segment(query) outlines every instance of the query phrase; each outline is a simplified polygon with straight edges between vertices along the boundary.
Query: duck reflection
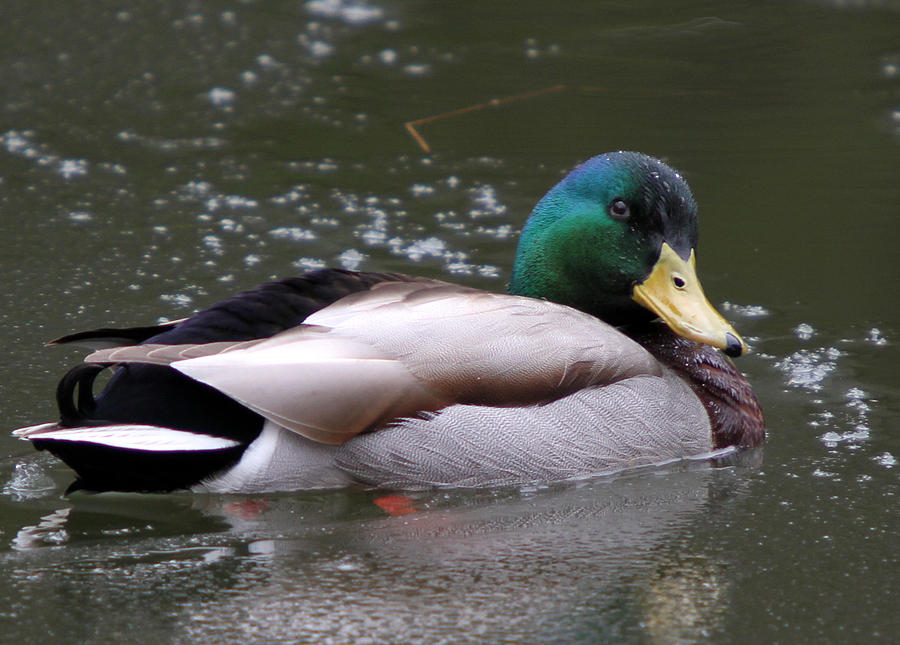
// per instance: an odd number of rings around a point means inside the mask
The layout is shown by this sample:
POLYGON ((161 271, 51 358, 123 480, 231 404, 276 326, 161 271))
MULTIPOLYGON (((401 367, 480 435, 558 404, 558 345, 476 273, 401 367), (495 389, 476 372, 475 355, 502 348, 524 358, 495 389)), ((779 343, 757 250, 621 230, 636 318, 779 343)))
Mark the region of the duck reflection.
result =
POLYGON ((20 531, 8 581, 19 596, 33 598, 27 611, 53 617, 58 629, 79 616, 72 633, 103 631, 137 621, 148 634, 198 643, 217 642, 227 630, 229 640, 252 642, 426 642, 511 639, 529 642, 593 642, 637 635, 652 642, 671 642, 709 634, 727 607, 727 578, 720 565, 682 540, 701 517, 739 498, 746 481, 739 469, 711 467, 708 463, 684 463, 646 472, 531 489, 432 491, 398 495, 368 489, 271 496, 76 496, 20 531), (90 607, 117 606, 116 614, 70 607, 76 597, 88 598, 90 607), (35 594, 36 579, 45 588, 59 588, 61 593, 35 594), (168 619, 153 618, 162 609, 168 619))
POLYGON ((368 638, 380 642, 518 638, 530 642, 586 642, 638 633, 656 643, 701 636, 714 628, 727 600, 725 577, 703 553, 686 556, 672 548, 700 514, 733 502, 743 486, 734 472, 695 465, 658 472, 531 490, 429 492, 408 496, 399 515, 371 517, 372 509, 383 505, 381 493, 366 492, 328 520, 320 505, 295 498, 270 498, 264 510, 234 506, 234 500, 212 497, 196 502, 208 513, 227 518, 235 534, 245 536, 247 551, 255 565, 225 602, 191 604, 185 626, 195 639, 204 640, 222 623, 237 624, 243 638, 263 635, 268 640, 315 639, 354 640, 368 638))

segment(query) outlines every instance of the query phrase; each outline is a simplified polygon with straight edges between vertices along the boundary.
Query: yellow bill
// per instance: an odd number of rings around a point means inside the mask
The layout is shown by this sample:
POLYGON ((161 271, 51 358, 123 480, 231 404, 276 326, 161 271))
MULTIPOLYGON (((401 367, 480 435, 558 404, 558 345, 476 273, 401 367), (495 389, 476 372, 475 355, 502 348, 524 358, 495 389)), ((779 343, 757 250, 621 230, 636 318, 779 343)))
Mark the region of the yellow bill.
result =
POLYGON ((695 257, 693 249, 688 261, 683 260, 667 243, 663 243, 659 258, 647 279, 634 286, 632 298, 641 305, 658 315, 674 332, 686 338, 710 345, 720 349, 730 356, 740 356, 748 351, 747 345, 731 325, 718 313, 705 296, 695 270, 695 257))

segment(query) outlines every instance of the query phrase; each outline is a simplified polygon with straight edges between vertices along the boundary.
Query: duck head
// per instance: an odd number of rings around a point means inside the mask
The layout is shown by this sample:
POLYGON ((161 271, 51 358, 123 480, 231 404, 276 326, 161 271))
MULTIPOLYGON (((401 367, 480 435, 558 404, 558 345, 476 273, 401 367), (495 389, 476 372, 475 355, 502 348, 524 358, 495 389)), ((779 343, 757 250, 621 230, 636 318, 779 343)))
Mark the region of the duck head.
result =
POLYGON ((634 152, 616 152, 593 157, 573 170, 541 199, 533 211, 522 232, 509 289, 510 293, 546 299, 583 310, 617 326, 648 320, 658 316, 678 335, 722 349, 729 356, 739 356, 747 351, 746 343, 706 299, 695 270, 695 251, 698 237, 697 206, 689 187, 678 172, 654 158, 634 152))

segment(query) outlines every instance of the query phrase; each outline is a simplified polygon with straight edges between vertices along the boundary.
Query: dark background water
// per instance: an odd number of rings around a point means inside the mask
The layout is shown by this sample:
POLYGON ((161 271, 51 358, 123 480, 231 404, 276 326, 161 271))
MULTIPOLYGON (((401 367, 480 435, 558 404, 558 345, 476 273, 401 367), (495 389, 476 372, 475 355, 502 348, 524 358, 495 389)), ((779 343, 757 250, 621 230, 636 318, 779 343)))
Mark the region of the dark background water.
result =
POLYGON ((541 489, 416 494, 414 514, 388 517, 369 490, 256 497, 61 496, 70 473, 9 435, 0 439, 0 641, 9 642, 500 642, 887 642, 897 634, 898 424, 900 413, 897 218, 900 201, 900 6, 895 2, 368 2, 14 2, 0 7, 0 330, 5 366, 0 375, 0 409, 6 429, 55 418, 52 391, 60 371, 81 359, 76 351, 43 346, 48 339, 76 330, 179 318, 239 289, 321 265, 411 272, 503 290, 520 226, 542 193, 578 161, 607 150, 636 149, 664 158, 686 175, 701 206, 700 273, 707 291, 751 342, 755 353, 739 361, 763 401, 771 434, 765 447, 717 470, 700 463, 541 489), (424 152, 403 124, 434 117, 416 127, 432 150, 424 152), (454 114, 447 113, 507 97, 511 100, 454 114))

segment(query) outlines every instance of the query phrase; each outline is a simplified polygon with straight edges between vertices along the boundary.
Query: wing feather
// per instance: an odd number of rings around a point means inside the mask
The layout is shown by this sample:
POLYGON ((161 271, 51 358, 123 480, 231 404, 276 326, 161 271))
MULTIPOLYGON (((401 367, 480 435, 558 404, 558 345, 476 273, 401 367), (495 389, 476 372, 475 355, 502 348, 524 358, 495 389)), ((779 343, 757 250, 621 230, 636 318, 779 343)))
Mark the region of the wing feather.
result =
POLYGON ((168 365, 189 377, 217 389, 270 420, 316 441, 337 445, 358 434, 384 426, 396 418, 417 416, 456 403, 502 406, 542 404, 587 387, 601 386, 641 374, 660 375, 661 366, 648 352, 614 328, 589 315, 567 307, 535 299, 484 292, 435 281, 387 282, 344 298, 310 316, 304 324, 262 340, 184 345, 148 345, 102 350, 87 357, 90 362, 143 362, 168 365))

